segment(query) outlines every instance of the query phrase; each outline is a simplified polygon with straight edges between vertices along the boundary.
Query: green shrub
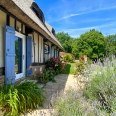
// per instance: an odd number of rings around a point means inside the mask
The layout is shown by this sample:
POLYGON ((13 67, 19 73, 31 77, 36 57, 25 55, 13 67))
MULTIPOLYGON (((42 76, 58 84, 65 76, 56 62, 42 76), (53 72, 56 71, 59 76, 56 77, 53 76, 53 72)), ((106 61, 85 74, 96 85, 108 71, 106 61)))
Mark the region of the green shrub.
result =
POLYGON ((69 54, 67 54, 63 56, 63 61, 66 62, 73 63, 74 62, 73 57, 69 54))
POLYGON ((60 73, 62 69, 63 65, 62 67, 62 62, 59 57, 55 58, 53 58, 53 57, 49 59, 45 64, 46 64, 46 68, 49 70, 54 70, 55 71, 55 75, 60 73))
POLYGON ((39 87, 38 89, 38 85, 33 83, 34 82, 24 82, 18 85, 3 85, 5 86, 1 87, 0 92, 0 105, 5 112, 5 115, 14 116, 20 115, 18 114, 20 113, 24 113, 30 110, 36 109, 37 107, 37 105, 42 106, 42 103, 44 98, 43 93, 43 89, 42 91, 39 87))
POLYGON ((55 74, 56 74, 54 70, 51 70, 47 69, 40 75, 39 80, 40 82, 45 83, 50 82, 48 81, 56 82, 54 78, 55 74))
POLYGON ((112 61, 108 59, 106 59, 103 64, 99 62, 96 65, 95 63, 92 67, 88 67, 91 69, 88 69, 93 71, 88 71, 91 73, 87 77, 92 76, 90 83, 89 81, 89 86, 84 89, 84 93, 83 95, 87 97, 85 98, 92 100, 92 101, 96 100, 100 102, 100 104, 101 105, 97 106, 101 108, 101 110, 106 110, 104 111, 108 113, 112 113, 116 112, 116 60, 112 60, 112 61))
POLYGON ((78 75, 83 74, 84 70, 85 70, 86 66, 83 61, 80 61, 76 63, 75 75, 76 74, 78 75))

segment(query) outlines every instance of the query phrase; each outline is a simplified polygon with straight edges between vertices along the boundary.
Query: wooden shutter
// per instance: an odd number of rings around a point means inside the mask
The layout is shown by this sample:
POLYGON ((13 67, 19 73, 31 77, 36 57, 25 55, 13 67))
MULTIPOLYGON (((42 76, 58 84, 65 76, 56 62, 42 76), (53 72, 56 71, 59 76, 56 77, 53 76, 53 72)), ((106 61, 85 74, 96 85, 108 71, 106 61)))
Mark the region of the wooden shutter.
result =
POLYGON ((5 83, 8 84, 14 84, 15 82, 15 76, 16 78, 15 73, 15 36, 16 38, 15 33, 15 29, 9 26, 5 26, 4 31, 5 45, 5 83))
POLYGON ((32 65, 32 37, 28 36, 27 35, 26 42, 26 64, 27 72, 27 76, 31 76, 32 74, 32 68, 28 68, 32 65))

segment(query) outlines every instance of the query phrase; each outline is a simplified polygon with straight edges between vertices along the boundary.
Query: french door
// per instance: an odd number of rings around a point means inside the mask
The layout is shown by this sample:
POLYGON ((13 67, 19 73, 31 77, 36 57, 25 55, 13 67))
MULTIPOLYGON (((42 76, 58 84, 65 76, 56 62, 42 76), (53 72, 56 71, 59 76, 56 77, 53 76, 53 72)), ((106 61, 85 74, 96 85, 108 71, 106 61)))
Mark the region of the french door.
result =
POLYGON ((15 40, 15 71, 16 79, 15 77, 16 80, 21 78, 24 77, 25 77, 26 69, 26 36, 18 32, 15 32, 16 39, 15 40))

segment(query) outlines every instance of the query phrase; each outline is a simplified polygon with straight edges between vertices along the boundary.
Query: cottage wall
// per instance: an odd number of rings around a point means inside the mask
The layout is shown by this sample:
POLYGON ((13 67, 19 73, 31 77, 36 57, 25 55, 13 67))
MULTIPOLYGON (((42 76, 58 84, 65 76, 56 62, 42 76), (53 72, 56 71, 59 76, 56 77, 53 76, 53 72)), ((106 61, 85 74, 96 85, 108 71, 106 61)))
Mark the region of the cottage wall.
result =
POLYGON ((4 65, 4 27, 6 24, 6 13, 4 13, 4 12, 0 10, 0 16, 1 14, 0 19, 0 86, 2 84, 4 84, 4 76, 2 76, 1 75, 3 75, 4 65))
MULTIPOLYGON (((45 42, 44 44, 44 37, 45 39, 44 35, 40 34, 41 30, 40 32, 37 32, 37 30, 35 30, 27 25, 19 19, 13 15, 9 13, 8 12, 8 11, 1 8, 0 13, 0 84, 3 84, 4 82, 4 75, 3 73, 5 69, 4 70, 5 66, 5 60, 4 62, 5 57, 3 56, 5 56, 4 49, 4 26, 7 25, 12 27, 16 29, 15 30, 27 36, 27 35, 32 37, 33 38, 32 47, 32 56, 33 54, 32 60, 33 70, 34 74, 38 75, 44 71, 45 67, 44 62, 51 58, 52 57, 54 57, 54 50, 56 50, 56 48, 57 47, 51 45, 54 43, 48 42, 46 44, 50 47, 52 46, 52 54, 51 51, 47 54, 44 54, 44 48, 45 42), (32 34, 27 34, 30 33, 32 34)), ((27 5, 30 5, 31 4, 33 0, 27 0, 29 1, 27 5)), ((21 0, 23 3, 24 1, 25 0, 21 0)), ((26 0, 25 1, 27 2, 26 0)))
POLYGON ((13 17, 10 17, 10 26, 14 28, 15 28, 15 22, 14 24, 15 20, 13 17))
POLYGON ((43 57, 44 51, 44 45, 43 38, 40 34, 39 37, 39 63, 44 63, 44 55, 43 57))
MULTIPOLYGON (((50 59, 52 56, 51 50, 48 57, 50 59)), ((52 45, 49 41, 49 45, 51 49, 51 45, 52 45)))
POLYGON ((54 50, 56 50, 56 46, 52 46, 52 57, 54 57, 54 50))
MULTIPOLYGON (((32 56, 32 62, 34 62, 34 46, 32 41, 32 54, 33 58, 32 56)), ((29 37, 30 35, 33 39, 33 34, 28 34, 29 37)))
POLYGON ((4 13, 4 12, 0 10, 0 16, 1 14, 0 19, 0 67, 4 67, 4 27, 6 24, 6 13, 4 13))
MULTIPOLYGON (((44 57, 45 61, 46 62, 49 58, 49 53, 45 53, 45 59, 44 57)), ((49 46, 49 42, 45 42, 44 44, 49 46)))
POLYGON ((38 47, 39 40, 38 42, 39 38, 38 40, 38 34, 34 32, 34 44, 33 42, 34 47, 35 57, 34 62, 38 63, 39 61, 39 56, 38 58, 39 52, 38 48, 39 46, 38 47))
POLYGON ((32 46, 32 56, 33 54, 32 60, 33 64, 37 64, 41 63, 39 64, 44 63, 44 54, 43 56, 44 51, 43 53, 44 49, 43 51, 44 47, 42 46, 44 46, 43 39, 43 37, 39 34, 35 32, 32 34, 28 34, 29 37, 30 35, 33 39, 32 46))

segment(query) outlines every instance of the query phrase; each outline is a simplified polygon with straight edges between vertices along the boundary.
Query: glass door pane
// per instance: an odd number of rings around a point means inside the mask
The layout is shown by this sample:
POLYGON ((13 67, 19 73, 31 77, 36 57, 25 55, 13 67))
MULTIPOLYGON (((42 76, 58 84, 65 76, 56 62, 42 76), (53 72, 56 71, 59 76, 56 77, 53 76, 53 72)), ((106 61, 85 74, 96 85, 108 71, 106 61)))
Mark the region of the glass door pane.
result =
POLYGON ((15 60, 15 74, 23 73, 22 72, 22 40, 23 39, 19 38, 15 41, 15 55, 16 53, 15 60))

